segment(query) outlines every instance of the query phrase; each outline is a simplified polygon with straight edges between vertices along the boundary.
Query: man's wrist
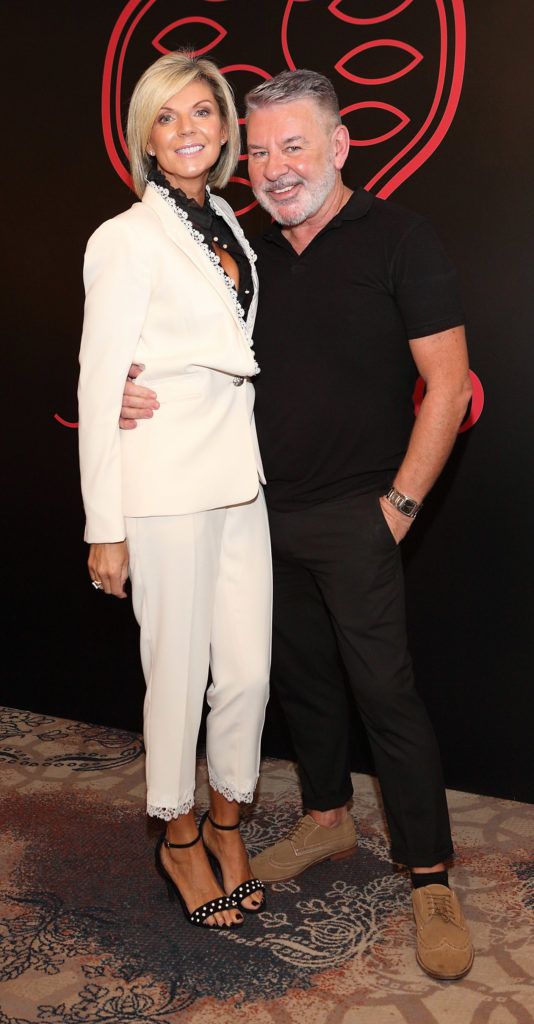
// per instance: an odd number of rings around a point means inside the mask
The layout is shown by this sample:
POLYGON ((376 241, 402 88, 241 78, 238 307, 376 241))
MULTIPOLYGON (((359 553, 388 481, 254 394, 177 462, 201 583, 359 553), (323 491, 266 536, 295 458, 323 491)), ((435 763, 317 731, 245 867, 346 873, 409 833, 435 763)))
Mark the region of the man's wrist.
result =
POLYGON ((387 502, 397 511, 407 518, 412 520, 415 519, 422 507, 422 503, 400 491, 393 485, 385 495, 387 502))

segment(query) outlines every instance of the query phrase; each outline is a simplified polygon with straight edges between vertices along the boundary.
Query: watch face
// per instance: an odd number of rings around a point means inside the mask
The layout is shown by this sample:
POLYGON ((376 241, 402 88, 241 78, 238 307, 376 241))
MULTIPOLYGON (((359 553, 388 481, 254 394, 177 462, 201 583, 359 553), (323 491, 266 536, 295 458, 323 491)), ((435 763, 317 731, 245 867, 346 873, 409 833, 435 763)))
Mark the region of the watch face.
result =
POLYGON ((403 514, 414 518, 418 511, 419 511, 420 505, 416 500, 403 495, 394 488, 392 488, 388 494, 387 497, 391 504, 399 511, 403 514))

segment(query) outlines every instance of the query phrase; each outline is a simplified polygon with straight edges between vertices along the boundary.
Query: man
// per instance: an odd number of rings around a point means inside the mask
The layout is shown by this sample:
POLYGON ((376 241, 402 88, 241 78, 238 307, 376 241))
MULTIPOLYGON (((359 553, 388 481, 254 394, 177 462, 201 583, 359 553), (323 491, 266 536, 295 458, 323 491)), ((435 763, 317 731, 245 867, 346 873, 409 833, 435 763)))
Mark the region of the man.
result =
MULTIPOLYGON (((426 712, 415 690, 406 639, 400 545, 448 457, 470 397, 467 352, 453 269, 429 226, 418 216, 343 183, 341 172, 349 151, 349 135, 340 121, 338 100, 328 79, 311 71, 285 72, 255 88, 247 97, 249 173, 256 198, 273 216, 274 226, 255 244, 261 287, 254 342, 262 372, 257 381, 256 419, 266 473, 275 583, 272 680, 287 718, 299 763, 306 813, 290 835, 252 860, 253 871, 266 882, 290 878, 321 860, 351 852, 356 844, 354 823, 346 808, 352 792, 349 769, 345 677, 349 682, 368 734, 384 801, 394 860, 411 867, 418 961, 425 971, 437 978, 461 978, 472 966, 473 950, 458 900, 449 887, 445 862, 453 852, 438 750, 426 712), (427 386, 415 424, 410 396, 418 372, 427 386)), ((154 394, 141 391, 125 400, 123 427, 158 408, 154 394)))

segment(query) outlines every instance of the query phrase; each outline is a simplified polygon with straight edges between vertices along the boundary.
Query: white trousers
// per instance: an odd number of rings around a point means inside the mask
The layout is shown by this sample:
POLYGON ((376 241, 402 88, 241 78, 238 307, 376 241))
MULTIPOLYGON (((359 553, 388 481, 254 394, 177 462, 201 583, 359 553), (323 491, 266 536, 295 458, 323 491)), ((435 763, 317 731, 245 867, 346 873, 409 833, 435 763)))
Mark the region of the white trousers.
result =
POLYGON ((141 659, 147 687, 144 710, 148 813, 169 820, 187 812, 194 804, 196 747, 210 665, 213 679, 206 693, 208 706, 206 747, 210 784, 230 800, 251 803, 259 772, 260 742, 267 702, 270 661, 272 604, 272 573, 267 514, 261 488, 256 500, 246 504, 185 515, 126 519, 134 611, 140 626, 141 659))

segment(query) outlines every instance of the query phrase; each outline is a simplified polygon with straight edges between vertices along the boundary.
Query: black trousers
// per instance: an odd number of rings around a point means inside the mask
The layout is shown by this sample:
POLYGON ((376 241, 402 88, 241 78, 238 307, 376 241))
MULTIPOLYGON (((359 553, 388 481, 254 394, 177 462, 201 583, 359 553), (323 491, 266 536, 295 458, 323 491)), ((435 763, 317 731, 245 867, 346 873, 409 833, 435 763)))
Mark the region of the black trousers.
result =
POLYGON ((370 741, 385 808, 394 861, 414 867, 429 867, 452 855, 452 843, 439 753, 433 730, 415 686, 406 636, 404 590, 401 556, 380 508, 377 492, 330 500, 309 508, 289 512, 269 511, 274 572, 274 605, 272 682, 285 714, 299 762, 304 807, 323 811, 343 805, 352 796, 348 744, 347 676, 370 741))

